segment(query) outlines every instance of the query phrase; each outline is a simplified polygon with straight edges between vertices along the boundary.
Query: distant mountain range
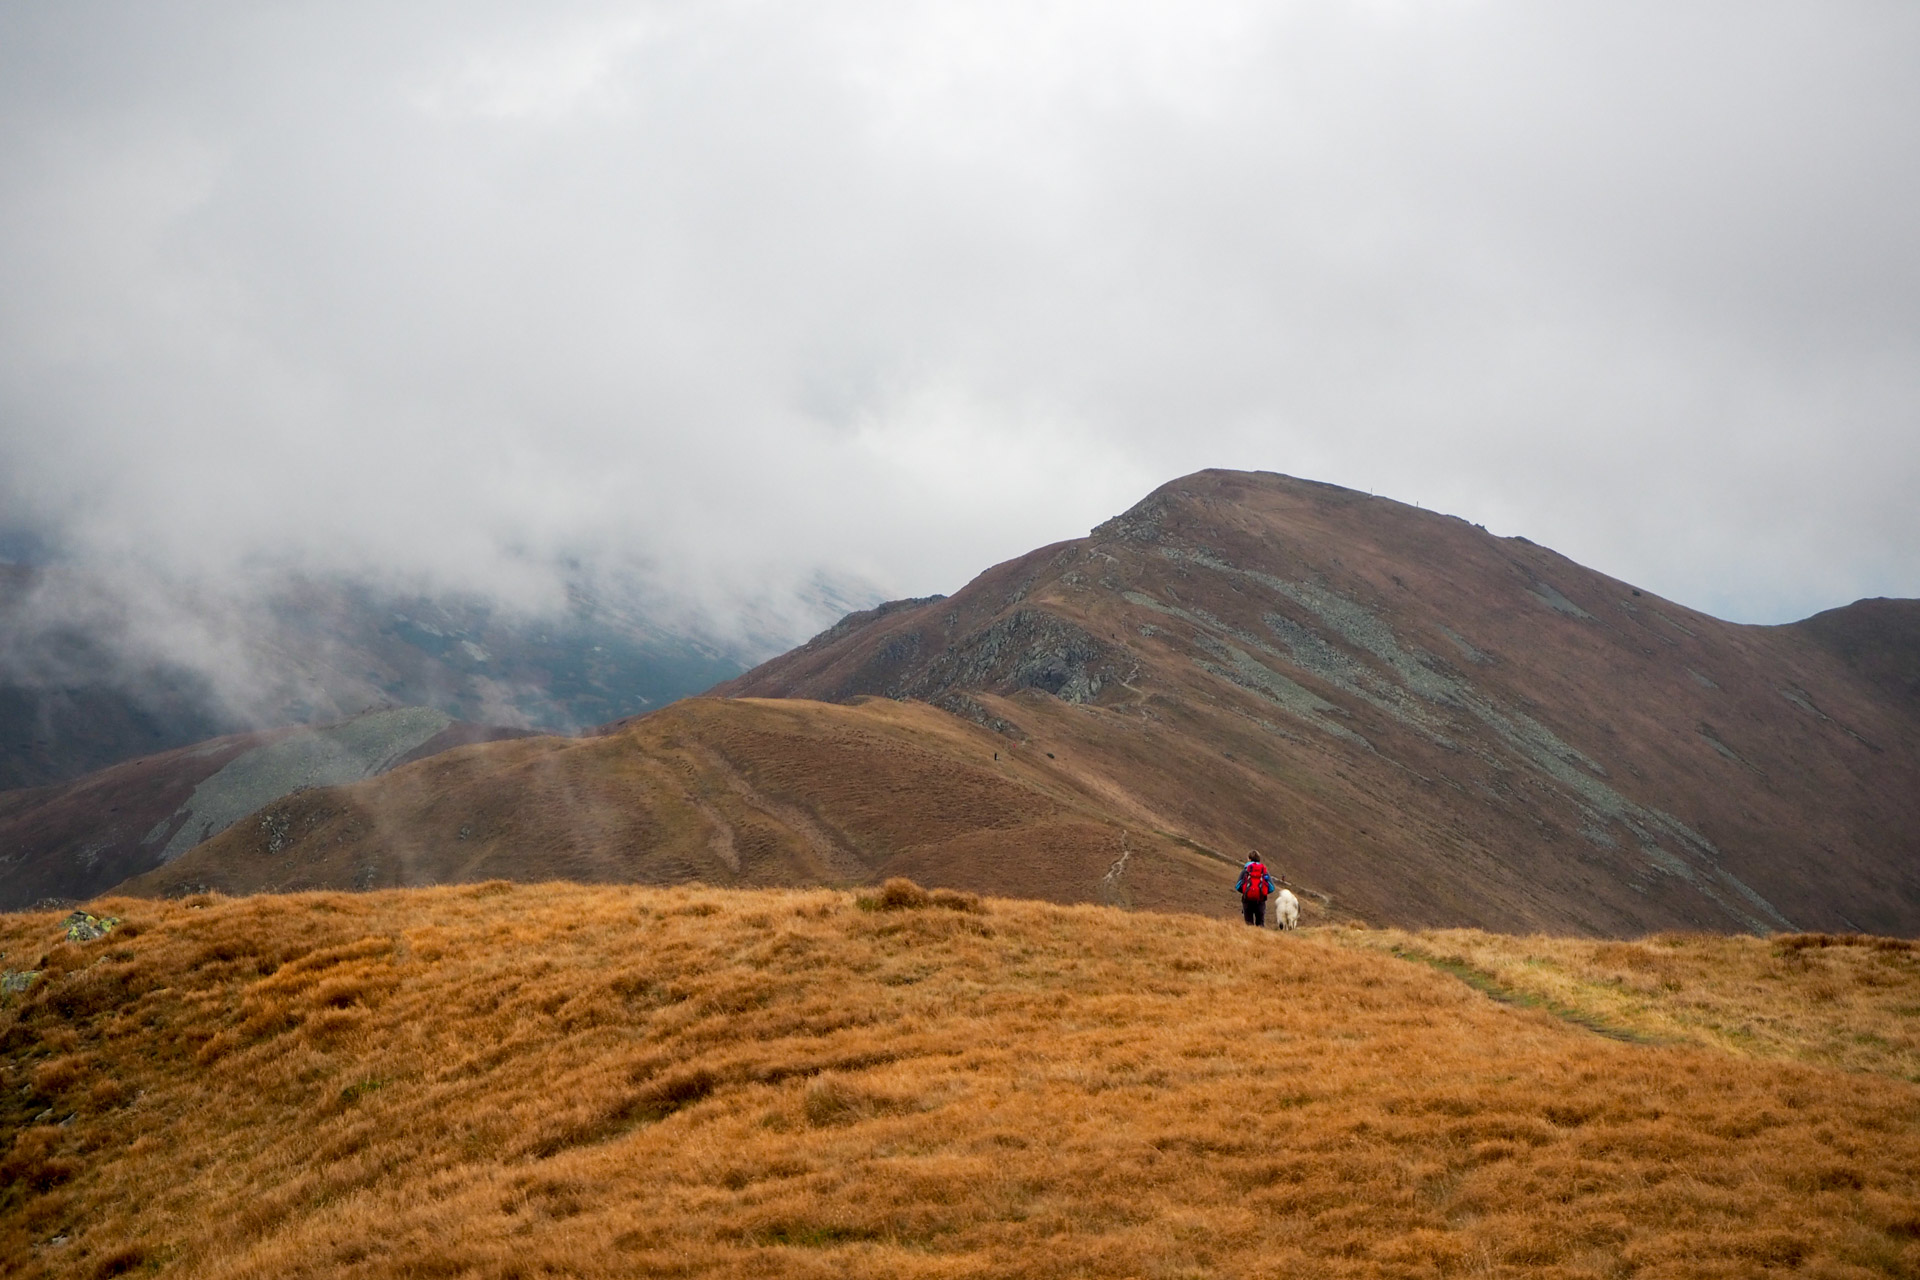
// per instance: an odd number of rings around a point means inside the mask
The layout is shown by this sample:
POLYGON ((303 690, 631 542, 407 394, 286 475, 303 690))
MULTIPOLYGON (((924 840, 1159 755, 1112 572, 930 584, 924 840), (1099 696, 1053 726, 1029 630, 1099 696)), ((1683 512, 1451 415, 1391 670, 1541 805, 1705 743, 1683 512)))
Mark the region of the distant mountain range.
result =
MULTIPOLYGON (((571 588, 566 609, 549 615, 520 614, 475 596, 403 594, 351 579, 286 578, 261 597, 209 609, 207 653, 180 655, 123 633, 132 625, 100 622, 104 609, 61 609, 46 602, 75 591, 58 566, 0 565, 0 789, 61 783, 117 762, 225 735, 281 726, 325 724, 378 707, 429 706, 462 721, 569 733, 694 694, 780 649, 783 618, 769 618, 721 636, 700 625, 683 604, 656 592, 612 589, 583 581, 571 588)), ((819 579, 794 602, 798 611, 825 619, 872 600, 861 586, 819 579)))
POLYGON ((317 787, 273 802, 125 886, 143 894, 414 884, 493 877, 759 884, 855 883, 894 873, 957 889, 1226 914, 1239 861, 1257 848, 1303 896, 1308 919, 1625 935, 1663 929, 1920 931, 1920 601, 1866 601, 1781 628, 1726 624, 1596 573, 1536 545, 1391 501, 1272 474, 1210 471, 1172 482, 1092 533, 991 568, 957 594, 856 611, 805 645, 669 710, 613 723, 597 737, 466 744, 347 786, 317 787))

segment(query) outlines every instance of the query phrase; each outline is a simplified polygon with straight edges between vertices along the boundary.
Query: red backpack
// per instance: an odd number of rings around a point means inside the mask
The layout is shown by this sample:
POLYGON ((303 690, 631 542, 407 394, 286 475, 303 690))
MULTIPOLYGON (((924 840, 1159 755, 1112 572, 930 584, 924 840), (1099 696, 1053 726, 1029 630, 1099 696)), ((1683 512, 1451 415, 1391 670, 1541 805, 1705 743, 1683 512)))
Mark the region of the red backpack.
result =
POLYGON ((1243 896, 1257 900, 1265 900, 1271 892, 1272 884, 1264 864, 1256 861, 1248 865, 1243 872, 1243 896))

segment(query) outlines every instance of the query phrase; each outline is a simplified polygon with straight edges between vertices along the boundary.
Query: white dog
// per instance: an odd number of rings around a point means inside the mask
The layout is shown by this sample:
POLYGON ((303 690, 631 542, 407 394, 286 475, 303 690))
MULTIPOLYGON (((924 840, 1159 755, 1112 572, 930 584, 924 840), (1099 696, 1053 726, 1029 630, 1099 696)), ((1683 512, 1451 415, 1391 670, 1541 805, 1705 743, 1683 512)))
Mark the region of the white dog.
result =
POLYGON ((1299 901, 1290 889, 1280 888, 1275 897, 1275 918, 1277 927, 1283 930, 1299 928, 1299 901))

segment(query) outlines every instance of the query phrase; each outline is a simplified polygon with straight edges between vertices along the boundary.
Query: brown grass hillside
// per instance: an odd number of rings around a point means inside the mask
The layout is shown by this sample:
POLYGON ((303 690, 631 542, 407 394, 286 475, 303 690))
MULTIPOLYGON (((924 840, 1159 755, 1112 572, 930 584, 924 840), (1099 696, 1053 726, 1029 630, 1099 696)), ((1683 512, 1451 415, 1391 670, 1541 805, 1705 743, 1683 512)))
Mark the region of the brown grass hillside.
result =
POLYGON ((924 883, 1002 895, 1228 913, 1238 861, 1181 842, 1038 746, 1017 743, 922 703, 869 699, 852 706, 790 700, 690 699, 587 739, 534 738, 454 749, 360 784, 302 792, 270 805, 179 859, 123 885, 123 892, 159 895, 215 889, 229 894, 335 888, 409 887, 490 879, 670 884, 691 881, 730 886, 854 886, 904 874, 924 883))
POLYGON ((1911 1276, 1920 1273, 1920 1090, 1911 1079, 1920 965, 1907 947, 1697 938, 1580 945, 1326 930, 1286 936, 1198 918, 894 890, 862 905, 851 893, 492 884, 410 891, 103 903, 127 923, 100 942, 59 945, 56 915, 0 916, 0 964, 45 972, 0 1010, 0 1271, 19 1276, 345 1277, 726 1276, 1911 1276), (1707 1016, 1698 1002, 1770 1030, 1736 1046, 1685 1030, 1707 1016), (1524 972, 1570 983, 1553 1000, 1515 1001, 1524 972), (1822 1061, 1851 1036, 1860 1052, 1822 1061))

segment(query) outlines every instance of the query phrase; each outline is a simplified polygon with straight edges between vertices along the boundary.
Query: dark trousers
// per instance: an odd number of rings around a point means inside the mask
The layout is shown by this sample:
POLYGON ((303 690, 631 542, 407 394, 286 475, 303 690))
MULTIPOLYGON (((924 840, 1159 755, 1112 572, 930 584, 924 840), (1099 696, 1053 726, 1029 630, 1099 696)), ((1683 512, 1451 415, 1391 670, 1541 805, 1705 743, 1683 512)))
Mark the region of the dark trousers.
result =
POLYGON ((1257 927, 1264 927, 1266 904, 1266 899, 1243 896, 1243 913, 1246 924, 1257 927))

